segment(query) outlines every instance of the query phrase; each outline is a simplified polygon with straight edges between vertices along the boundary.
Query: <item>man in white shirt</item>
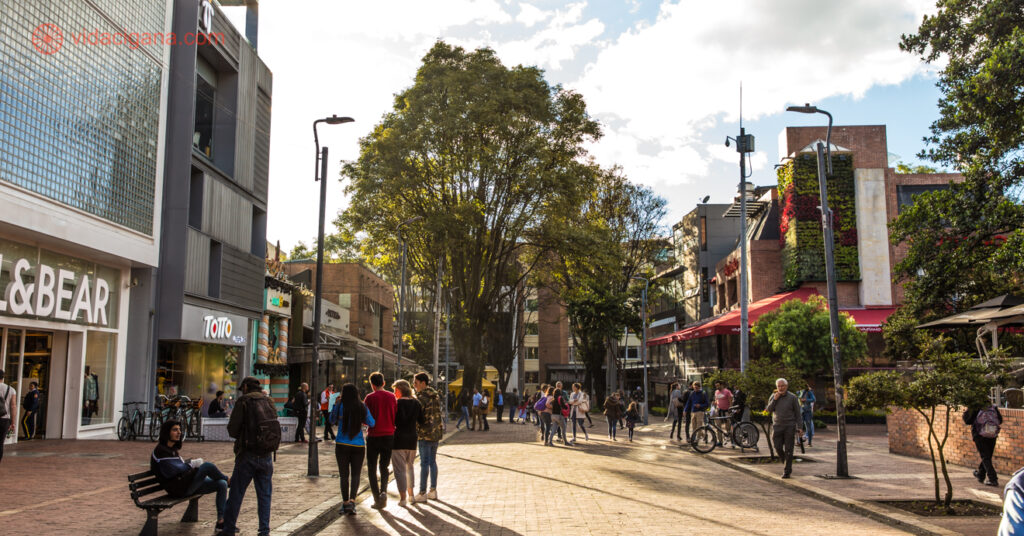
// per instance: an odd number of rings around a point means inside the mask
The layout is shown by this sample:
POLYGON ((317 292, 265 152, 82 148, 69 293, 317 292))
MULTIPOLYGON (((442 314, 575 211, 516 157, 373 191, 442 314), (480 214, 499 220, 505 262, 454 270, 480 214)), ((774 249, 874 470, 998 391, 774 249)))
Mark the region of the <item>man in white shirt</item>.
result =
POLYGON ((15 426, 13 418, 16 412, 17 393, 15 389, 4 383, 5 371, 0 368, 0 461, 2 461, 4 449, 4 444, 7 434, 15 430, 15 426))

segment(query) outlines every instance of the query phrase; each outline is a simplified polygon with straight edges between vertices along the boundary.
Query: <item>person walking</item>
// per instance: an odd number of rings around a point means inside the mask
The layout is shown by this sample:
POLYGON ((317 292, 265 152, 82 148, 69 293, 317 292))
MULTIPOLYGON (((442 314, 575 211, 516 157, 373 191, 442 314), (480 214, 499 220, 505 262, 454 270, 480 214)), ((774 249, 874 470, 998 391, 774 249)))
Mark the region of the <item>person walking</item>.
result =
POLYGON ((669 401, 667 408, 665 420, 672 419, 672 425, 669 436, 670 439, 680 434, 680 429, 682 425, 681 418, 682 416, 680 411, 681 407, 679 404, 682 397, 682 392, 679 388, 679 384, 674 382, 670 386, 670 394, 669 401))
POLYGON ((40 395, 37 382, 34 381, 30 383, 29 389, 24 398, 22 404, 23 411, 22 422, 22 429, 25 440, 30 440, 34 438, 36 430, 37 415, 40 405, 40 395))
POLYGON ((167 420, 161 426, 158 442, 152 453, 150 461, 150 470, 160 485, 171 497, 182 498, 199 494, 216 493, 215 500, 217 519, 215 526, 216 531, 223 531, 228 488, 228 478, 212 463, 199 458, 184 460, 178 451, 182 448, 182 425, 176 420, 167 420))
POLYGON ((550 399, 553 397, 554 387, 548 387, 543 396, 539 399, 536 407, 538 407, 538 415, 542 424, 540 426, 542 443, 547 447, 552 427, 552 415, 550 399))
POLYGON ((460 430, 460 424, 465 423, 465 426, 470 430, 471 423, 468 404, 468 394, 463 388, 460 392, 457 398, 457 402, 459 413, 459 417, 456 423, 456 429, 460 430))
POLYGON ((384 389, 385 379, 381 372, 370 373, 369 379, 373 392, 366 396, 364 403, 368 408, 375 422, 375 426, 370 429, 367 436, 366 447, 368 475, 371 492, 374 499, 373 508, 380 509, 386 507, 387 497, 386 493, 389 475, 388 471, 394 443, 395 423, 395 417, 397 409, 397 400, 394 394, 384 389), (380 474, 378 481, 378 467, 380 474))
POLYGON ((577 436, 577 426, 583 431, 586 440, 589 441, 589 435, 584 425, 585 417, 589 410, 590 403, 589 396, 581 388, 580 383, 574 383, 572 387, 573 391, 569 398, 569 402, 571 409, 570 418, 572 423, 573 437, 572 443, 575 444, 577 436))
MULTIPOLYGON (((802 419, 805 434, 807 439, 808 447, 813 447, 814 425, 813 414, 816 398, 812 387, 809 386, 800 392, 799 397, 801 403, 802 419)), ((738 411, 742 412, 742 408, 738 411)))
POLYGON ((243 395, 238 400, 231 414, 227 428, 230 437, 234 438, 235 463, 229 483, 229 496, 225 508, 223 529, 216 534, 220 536, 234 536, 237 531, 236 523, 245 493, 250 483, 254 483, 257 496, 258 536, 269 536, 272 493, 273 454, 278 449, 281 438, 281 429, 273 402, 263 391, 259 380, 253 377, 247 377, 239 384, 243 395))
MULTIPOLYGON (((733 398, 733 394, 722 381, 715 381, 716 389, 714 395, 714 399, 715 415, 722 417, 728 416, 729 410, 732 406, 733 398)), ((731 419, 721 419, 720 422, 726 437, 731 437, 731 429, 732 431, 731 419)), ((717 437, 717 446, 722 446, 724 437, 717 437)))
POLYGON ((414 498, 413 491, 415 484, 415 476, 413 464, 416 455, 417 443, 417 424, 423 421, 422 407, 419 401, 414 397, 412 388, 406 380, 400 379, 393 383, 392 388, 397 398, 397 407, 395 417, 394 447, 392 453, 392 465, 400 497, 399 506, 404 508, 414 498))
POLYGON ((17 429, 14 419, 16 414, 16 409, 18 397, 15 389, 4 382, 5 376, 4 370, 0 368, 0 462, 2 462, 6 437, 10 433, 15 433, 17 429))
POLYGON ((374 428, 375 420, 367 407, 359 398, 358 392, 354 384, 348 382, 342 386, 342 390, 327 419, 338 427, 335 436, 335 456, 339 472, 340 487, 343 500, 340 514, 356 515, 355 498, 358 493, 362 466, 366 452, 366 444, 363 433, 363 426, 374 428))
POLYGON ((309 406, 309 400, 308 395, 309 387, 307 383, 301 383, 299 388, 294 397, 292 411, 297 418, 296 435, 295 442, 307 443, 305 432, 306 430, 309 406))
MULTIPOLYGON (((334 392, 334 384, 330 383, 320 394, 320 399, 319 403, 320 409, 320 415, 325 417, 329 415, 330 403, 330 399, 334 392)), ((324 440, 335 440, 335 434, 333 430, 329 418, 324 418, 324 440)))
POLYGON ((480 402, 483 396, 477 388, 474 388, 473 391, 471 412, 472 410, 472 423, 469 430, 482 430, 482 424, 479 410, 480 402))
POLYGON ((802 422, 800 401, 797 396, 788 391, 788 380, 779 377, 776 381, 776 389, 773 393, 765 411, 772 414, 772 440, 775 450, 784 463, 784 470, 782 478, 787 479, 791 476, 794 451, 794 442, 798 429, 802 422))
POLYGON ((628 441, 633 443, 634 429, 637 422, 642 418, 640 414, 640 403, 632 399, 626 411, 625 421, 628 432, 628 441))
POLYGON ((505 399, 502 391, 500 388, 496 388, 494 400, 494 403, 496 411, 496 422, 502 422, 502 415, 505 403, 505 399))
POLYGON ((553 440, 556 436, 560 438, 563 445, 568 445, 566 434, 566 421, 563 413, 568 409, 568 404, 564 397, 560 389, 555 389, 551 397, 548 398, 547 403, 551 421, 546 445, 553 446, 553 440))
MULTIPOLYGON (((691 433, 691 423, 692 411, 687 406, 690 396, 694 393, 693 382, 689 382, 686 387, 686 389, 682 391, 681 402, 682 406, 680 410, 683 416, 682 421, 685 428, 685 440, 689 442, 691 433)), ((677 430, 677 440, 683 440, 679 436, 677 430)))
POLYGON ((586 398, 588 407, 587 411, 584 412, 584 416, 588 422, 591 429, 594 425, 590 413, 589 407, 591 398, 590 393, 584 390, 583 391, 586 398))
POLYGON ((444 429, 444 424, 441 411, 441 404, 439 394, 430 386, 431 376, 425 372, 420 372, 414 376, 414 387, 416 391, 416 396, 422 407, 421 415, 422 419, 417 422, 417 437, 420 460, 420 479, 419 494, 414 497, 413 502, 424 502, 428 500, 437 500, 437 490, 438 468, 436 460, 439 443, 443 437, 444 429), (427 489, 428 474, 430 481, 429 493, 427 489))
POLYGON ((998 477, 992 461, 995 447, 1002 422, 1002 416, 997 407, 993 405, 983 408, 970 408, 964 412, 963 417, 964 423, 971 426, 971 434, 981 461, 978 467, 973 473, 976 479, 980 482, 990 486, 998 486, 998 477))
POLYGON ((621 416, 621 406, 619 402, 617 393, 613 393, 605 399, 603 413, 606 416, 608 428, 608 438, 614 441, 617 441, 616 436, 617 426, 616 426, 621 416))
POLYGON ((487 420, 487 417, 491 400, 489 392, 485 389, 481 394, 480 402, 478 407, 480 420, 484 431, 489 431, 489 424, 487 420))
POLYGON ((516 423, 516 414, 518 410, 520 401, 517 388, 513 388, 513 392, 506 397, 505 404, 508 408, 508 421, 511 423, 516 423))
MULTIPOLYGON (((700 382, 696 381, 692 383, 693 389, 688 398, 685 408, 685 412, 690 415, 690 427, 694 432, 704 425, 704 416, 705 412, 710 406, 707 395, 703 390, 700 382)), ((691 438, 691 431, 687 430, 688 438, 691 438)))

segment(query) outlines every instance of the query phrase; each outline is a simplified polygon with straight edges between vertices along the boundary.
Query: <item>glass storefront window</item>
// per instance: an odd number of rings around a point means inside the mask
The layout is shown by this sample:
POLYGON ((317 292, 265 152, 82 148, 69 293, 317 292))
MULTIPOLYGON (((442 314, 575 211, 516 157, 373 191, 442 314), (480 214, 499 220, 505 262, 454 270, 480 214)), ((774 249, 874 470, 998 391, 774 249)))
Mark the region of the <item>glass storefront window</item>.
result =
POLYGON ((239 380, 237 370, 239 358, 242 348, 203 344, 185 343, 160 343, 157 370, 157 392, 168 397, 184 395, 195 401, 202 399, 204 407, 214 398, 217 391, 224 391, 226 400, 236 399, 236 387, 239 380))
POLYGON ((82 425, 108 424, 112 422, 114 412, 113 403, 114 398, 117 339, 116 334, 96 331, 89 331, 87 335, 84 374, 82 388, 82 425))

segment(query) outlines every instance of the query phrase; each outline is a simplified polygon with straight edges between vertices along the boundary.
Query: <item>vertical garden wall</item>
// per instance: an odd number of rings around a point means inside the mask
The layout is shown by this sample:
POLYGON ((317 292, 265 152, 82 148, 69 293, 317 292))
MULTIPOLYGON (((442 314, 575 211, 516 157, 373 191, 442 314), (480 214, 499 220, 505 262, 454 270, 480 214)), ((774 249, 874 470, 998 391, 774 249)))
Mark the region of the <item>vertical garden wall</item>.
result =
MULTIPOLYGON (((825 273, 823 233, 819 208, 820 200, 817 172, 817 158, 815 153, 798 153, 795 158, 777 169, 781 207, 780 230, 785 287, 796 288, 804 281, 825 281, 825 273)), ((833 174, 828 180, 828 201, 833 213, 833 220, 836 273, 838 281, 860 281, 854 178, 852 153, 834 153, 832 154, 833 174)))

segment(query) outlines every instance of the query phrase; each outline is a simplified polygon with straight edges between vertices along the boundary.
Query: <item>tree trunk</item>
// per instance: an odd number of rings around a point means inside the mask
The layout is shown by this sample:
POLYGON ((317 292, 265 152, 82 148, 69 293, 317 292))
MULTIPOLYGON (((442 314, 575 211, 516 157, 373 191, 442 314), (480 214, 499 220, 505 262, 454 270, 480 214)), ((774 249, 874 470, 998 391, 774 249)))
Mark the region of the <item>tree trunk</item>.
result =
POLYGON ((945 509, 951 510, 951 503, 953 496, 953 489, 950 477, 948 473, 948 469, 944 454, 944 448, 949 436, 950 414, 950 408, 946 405, 945 412, 945 432, 941 443, 939 443, 938 451, 941 469, 946 486, 946 493, 944 501, 945 509))
POLYGON ((484 365, 482 355, 482 347, 483 331, 481 326, 471 325, 452 326, 452 336, 455 353, 459 363, 463 368, 462 387, 470 391, 474 388, 480 388, 484 365))
POLYGON ((928 432, 927 436, 931 462, 933 467, 934 490, 935 496, 935 503, 937 504, 941 501, 940 494, 940 486, 938 473, 938 469, 936 461, 936 456, 932 441, 934 436, 934 406, 931 410, 931 415, 925 414, 923 410, 917 410, 925 420, 928 426, 928 432))

